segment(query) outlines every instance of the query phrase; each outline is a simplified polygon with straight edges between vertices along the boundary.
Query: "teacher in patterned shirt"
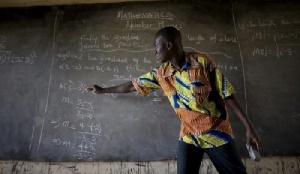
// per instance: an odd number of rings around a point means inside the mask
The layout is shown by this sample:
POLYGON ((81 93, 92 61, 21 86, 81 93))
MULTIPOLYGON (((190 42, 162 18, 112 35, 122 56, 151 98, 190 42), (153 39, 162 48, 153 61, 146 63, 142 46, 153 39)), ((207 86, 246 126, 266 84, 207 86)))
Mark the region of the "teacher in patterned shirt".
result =
POLYGON ((207 54, 196 52, 184 52, 181 40, 181 35, 180 31, 173 27, 165 27, 158 31, 155 36, 155 54, 157 59, 162 65, 145 74, 140 77, 119 85, 106 88, 95 85, 93 85, 86 89, 97 94, 106 93, 125 93, 137 91, 143 96, 148 95, 152 90, 162 89, 164 94, 168 99, 174 110, 181 122, 181 127, 179 135, 177 159, 177 174, 198 174, 204 153, 208 155, 218 172, 224 174, 241 174, 246 173, 245 167, 241 160, 234 143, 234 136, 229 119, 227 109, 227 105, 231 108, 246 128, 247 145, 250 145, 259 150, 261 149, 261 142, 251 122, 242 109, 234 96, 235 91, 233 86, 217 67, 211 57, 207 54))

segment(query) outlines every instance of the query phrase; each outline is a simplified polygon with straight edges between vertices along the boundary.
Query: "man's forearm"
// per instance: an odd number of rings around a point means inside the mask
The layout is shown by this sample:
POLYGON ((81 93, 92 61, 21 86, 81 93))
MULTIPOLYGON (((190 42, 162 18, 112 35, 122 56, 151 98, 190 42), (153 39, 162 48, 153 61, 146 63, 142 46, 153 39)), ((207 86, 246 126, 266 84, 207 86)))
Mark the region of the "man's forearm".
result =
POLYGON ((104 88, 103 87, 101 93, 127 93, 131 92, 136 91, 131 81, 128 81, 128 82, 118 85, 110 87, 104 88))
POLYGON ((233 95, 228 97, 225 100, 226 104, 231 108, 239 119, 244 125, 246 128, 247 129, 252 128, 252 126, 251 122, 243 110, 239 103, 235 98, 233 95))

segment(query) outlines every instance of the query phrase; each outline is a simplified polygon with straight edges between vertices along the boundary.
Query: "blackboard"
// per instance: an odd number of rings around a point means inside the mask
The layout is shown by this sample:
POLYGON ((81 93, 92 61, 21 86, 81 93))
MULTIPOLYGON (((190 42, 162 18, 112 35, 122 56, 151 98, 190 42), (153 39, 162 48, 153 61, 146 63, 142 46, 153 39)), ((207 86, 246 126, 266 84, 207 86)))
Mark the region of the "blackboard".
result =
MULTIPOLYGON (((207 53, 214 57, 218 66, 235 86, 239 100, 253 122, 262 139, 264 147, 261 155, 270 156, 278 156, 299 155, 300 137, 296 135, 300 130, 299 122, 300 116, 300 93, 297 89, 300 84, 298 80, 299 71, 300 20, 299 3, 261 2, 257 5, 251 2, 212 1, 200 3, 151 2, 103 4, 0 9, 0 96, 1 100, 0 109, 1 144, 0 160, 68 161, 145 161, 171 159, 176 159, 177 142, 179 130, 179 122, 167 100, 159 90, 146 97, 140 97, 137 93, 94 95, 83 90, 88 86, 95 83, 104 86, 109 86, 122 83, 145 73, 158 66, 154 58, 153 37, 156 31, 165 26, 174 26, 182 31, 184 50, 189 51, 199 51, 207 53)), ((245 147, 245 129, 231 112, 231 119, 239 149, 243 156, 247 155, 245 147)))

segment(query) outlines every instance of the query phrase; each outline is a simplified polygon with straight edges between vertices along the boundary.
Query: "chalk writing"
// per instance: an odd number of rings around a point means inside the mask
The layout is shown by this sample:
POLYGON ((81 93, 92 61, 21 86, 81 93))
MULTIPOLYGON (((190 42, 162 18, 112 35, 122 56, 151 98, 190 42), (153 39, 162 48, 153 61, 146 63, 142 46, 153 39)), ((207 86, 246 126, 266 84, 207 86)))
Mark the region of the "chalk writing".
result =
POLYGON ((80 43, 79 41, 80 49, 81 50, 89 50, 98 49, 102 48, 98 42, 98 37, 97 37, 93 35, 81 35, 80 38, 80 43))
POLYGON ((283 29, 281 30, 256 30, 252 32, 252 36, 251 41, 253 42, 257 40, 271 40, 271 39, 275 42, 285 41, 294 42, 293 44, 300 44, 300 29, 283 29), (297 41, 299 42, 296 42, 297 41))
POLYGON ((263 27, 261 28, 266 28, 270 29, 275 27, 278 25, 273 21, 275 20, 267 18, 265 19, 261 19, 259 18, 255 20, 249 20, 242 23, 238 23, 238 27, 242 30, 250 29, 254 28, 258 28, 263 27))
POLYGON ((251 41, 260 40, 267 40, 267 39, 272 37, 272 33, 267 32, 267 30, 263 30, 261 31, 253 31, 252 37, 251 41))
POLYGON ((262 56, 266 57, 269 55, 276 55, 277 59, 283 56, 291 56, 296 55, 298 48, 299 50, 300 42, 300 29, 282 29, 280 30, 256 30, 252 32, 252 34, 251 41, 256 44, 257 43, 261 43, 258 45, 261 45, 263 41, 267 42, 269 43, 265 46, 258 46, 254 45, 253 48, 252 55, 255 56, 262 56))
POLYGON ((60 90, 71 91, 78 91, 82 94, 88 91, 85 90, 87 87, 88 86, 81 81, 77 81, 69 80, 66 82, 62 82, 59 84, 59 88, 60 90))
POLYGON ((90 123, 81 122, 77 124, 77 125, 68 120, 61 121, 59 120, 52 120, 50 123, 54 126, 52 127, 56 129, 59 128, 66 128, 74 130, 78 130, 79 133, 84 134, 91 134, 100 135, 102 131, 102 128, 101 123, 90 122, 90 123))
POLYGON ((92 113, 83 111, 78 109, 76 115, 77 116, 79 116, 77 117, 84 119, 82 118, 87 118, 92 119, 93 117, 92 113))
POLYGON ((31 52, 25 55, 20 55, 17 53, 13 51, 9 50, 5 50, 6 46, 7 38, 5 35, 1 35, 0 33, 0 64, 8 63, 11 64, 29 64, 29 65, 33 64, 36 58, 37 58, 37 53, 36 55, 35 51, 31 51, 31 52))
POLYGON ((52 143, 58 146, 63 146, 69 148, 75 148, 75 145, 77 144, 70 142, 72 141, 67 140, 63 140, 59 138, 54 138, 53 140, 52 138, 52 143))
MULTIPOLYGON (((71 62, 73 63, 68 63, 71 61, 67 61, 63 55, 63 57, 62 62, 58 63, 58 68, 64 71, 93 71, 108 72, 119 73, 121 68, 125 67, 126 71, 129 72, 140 72, 144 73, 148 71, 147 70, 151 68, 153 61, 147 57, 132 57, 132 58, 116 56, 106 56, 98 55, 94 56, 89 53, 85 54, 84 53, 80 54, 80 59, 73 59, 76 60, 71 62), (149 66, 147 66, 147 69, 141 66, 141 64, 145 65, 146 64, 152 64, 149 66), (122 65, 117 65, 120 64, 126 64, 126 66, 122 65), (90 62, 95 62, 92 64, 88 62, 90 62), (110 62, 115 64, 107 64, 110 63, 110 62), (88 60, 86 61, 81 61, 83 60, 88 60)), ((70 82, 67 84, 65 83, 60 85, 60 89, 63 89, 67 91, 76 90, 81 90, 83 94, 82 88, 83 90, 83 84, 78 84, 75 90, 74 86, 69 86, 74 82, 70 82)), ((58 55, 62 55, 64 54, 60 54, 58 55)))
POLYGON ((214 52, 204 52, 200 50, 198 50, 192 47, 184 47, 185 50, 191 50, 199 52, 201 52, 213 55, 215 54, 219 54, 225 56, 227 58, 231 59, 232 57, 226 54, 221 52, 216 52, 218 51, 214 52))
POLYGON ((97 143, 97 136, 101 136, 102 128, 101 123, 94 123, 96 122, 87 123, 81 122, 76 125, 67 120, 63 121, 57 120, 53 120, 52 119, 51 124, 53 124, 53 128, 56 129, 60 127, 62 128, 66 128, 76 130, 77 136, 75 137, 79 140, 74 142, 70 140, 66 140, 65 138, 57 137, 56 137, 52 139, 52 143, 56 145, 57 146, 61 146, 65 148, 70 148, 75 149, 76 153, 73 155, 79 160, 93 160, 95 153, 96 149, 95 146, 97 143))
MULTIPOLYGON (((218 34, 214 33, 207 35, 202 34, 200 33, 196 34, 192 34, 188 33, 187 38, 188 42, 189 42, 192 44, 201 45, 212 44, 216 44, 223 43, 225 48, 230 47, 229 43, 234 45, 238 43, 238 39, 237 36, 233 35, 225 34, 218 34)), ((185 46, 184 49, 190 49, 194 51, 201 52, 205 52, 205 53, 213 55, 214 54, 219 54, 224 56, 228 58, 232 58, 233 57, 219 50, 207 52, 203 50, 198 50, 193 47, 187 46, 185 46)))
POLYGON ((89 53, 88 56, 87 60, 90 61, 96 61, 101 64, 104 62, 120 63, 128 63, 129 59, 126 57, 121 57, 113 56, 109 57, 111 56, 104 57, 100 56, 101 57, 91 56, 89 53))
POLYGON ((139 35, 133 33, 129 33, 125 35, 121 35, 117 34, 113 36, 113 41, 116 42, 121 42, 119 41, 125 42, 123 41, 128 42, 133 40, 137 41, 140 41, 141 39, 139 36, 139 35))
POLYGON ((238 71, 239 70, 238 66, 232 65, 220 64, 222 63, 218 62, 217 65, 218 68, 222 70, 231 70, 238 71))
POLYGON ((258 55, 267 56, 272 54, 272 50, 266 46, 262 48, 259 48, 254 46, 252 54, 254 56, 258 55))
POLYGON ((113 72, 117 73, 119 72, 119 68, 118 66, 114 66, 112 65, 113 66, 106 65, 108 66, 101 65, 97 66, 99 65, 91 65, 89 66, 87 65, 82 69, 87 70, 95 71, 106 72, 113 72))
POLYGON ((75 125, 71 124, 70 125, 70 121, 65 121, 61 122, 58 120, 52 120, 50 123, 54 125, 53 128, 64 127, 71 129, 76 129, 75 125))
POLYGON ((117 19, 120 20, 137 19, 162 19, 173 20, 175 17, 175 15, 170 12, 145 12, 141 13, 131 12, 118 11, 117 14, 117 19))
MULTIPOLYGON (((64 105, 71 106, 73 111, 75 111, 76 115, 80 119, 71 119, 73 120, 58 118, 60 119, 52 119, 50 123, 55 130, 62 129, 68 130, 75 134, 76 141, 67 139, 65 137, 61 137, 57 136, 53 137, 51 142, 55 145, 62 148, 73 149, 75 152, 73 156, 78 160, 85 160, 90 161, 94 159, 96 152, 95 146, 97 143, 97 137, 101 136, 102 130, 102 126, 100 122, 93 119, 94 107, 92 102, 81 98, 75 98, 67 96, 62 96, 61 101, 64 105)), ((72 92, 70 91, 78 92, 82 93, 82 89, 87 86, 80 81, 69 80, 66 82, 61 82, 58 89, 62 90, 72 92)))
MULTIPOLYGON (((83 52, 88 51, 95 51, 105 49, 103 50, 115 48, 120 49, 133 48, 133 49, 137 48, 141 48, 144 47, 142 43, 143 41, 140 37, 139 35, 132 33, 128 33, 126 34, 116 34, 111 36, 106 34, 102 34, 99 38, 97 36, 91 35, 82 35, 79 37, 80 41, 79 42, 80 48, 79 50, 83 52)), ((135 26, 130 26, 133 27, 135 26)))
POLYGON ((5 35, 1 35, 0 33, 0 50, 4 50, 5 49, 6 37, 5 35))
POLYGON ((118 11, 116 16, 117 20, 126 20, 125 29, 130 30, 157 30, 166 26, 173 26, 179 29, 183 28, 182 27, 182 24, 177 24, 171 23, 165 24, 165 20, 172 21, 175 19, 175 15, 171 12, 142 12, 142 13, 118 11), (150 21, 148 20, 150 19, 155 19, 155 22, 154 20, 150 21), (147 22, 143 21, 147 19, 147 22))
POLYGON ((130 64, 126 66, 126 70, 129 72, 143 72, 143 73, 147 72, 145 68, 142 68, 137 64, 134 65, 130 64))
POLYGON ((109 81, 118 81, 122 80, 129 81, 133 80, 134 77, 132 75, 126 76, 127 75, 122 75, 114 74, 113 77, 114 78, 109 81))
POLYGON ((263 18, 264 19, 259 18, 252 20, 246 20, 238 24, 239 29, 244 30, 250 30, 260 28, 271 29, 275 28, 279 26, 288 26, 298 24, 300 24, 300 19, 299 19, 296 17, 292 19, 287 19, 283 17, 281 19, 277 19, 263 18))
POLYGON ((280 48, 278 46, 274 53, 271 48, 270 48, 266 46, 264 47, 256 47, 254 46, 252 53, 253 56, 263 56, 267 57, 268 55, 272 55, 276 54, 276 55, 278 58, 282 56, 290 56, 295 55, 297 51, 295 50, 297 49, 287 48, 280 48))
POLYGON ((59 65, 59 69, 66 70, 64 71, 71 70, 75 70, 79 71, 83 68, 82 67, 80 63, 72 64, 71 65, 66 63, 63 63, 59 65))
POLYGON ((297 18, 292 19, 288 19, 282 18, 280 21, 282 25, 287 25, 300 24, 300 19, 295 19, 297 18))
POLYGON ((67 97, 63 96, 61 102, 67 104, 74 105, 75 108, 79 110, 83 110, 91 112, 95 112, 94 111, 93 103, 92 102, 83 100, 79 98, 75 99, 75 100, 69 97, 67 97))
POLYGON ((27 55, 18 55, 18 54, 11 51, 0 51, 0 64, 8 63, 13 64, 33 64, 34 62, 34 61, 37 57, 36 53, 33 51, 27 55))
POLYGON ((117 48, 121 49, 132 48, 140 48, 144 46, 142 45, 138 42, 132 41, 134 42, 119 42, 117 46, 117 48))
POLYGON ((273 37, 275 42, 285 40, 294 40, 298 39, 299 41, 298 45, 299 43, 300 45, 300 29, 287 29, 283 30, 276 30, 274 31, 274 35, 273 37))
POLYGON ((88 42, 95 44, 97 43, 98 39, 99 38, 93 35, 81 35, 80 37, 80 41, 83 42, 85 41, 88 42))
POLYGON ((230 35, 226 34, 222 35, 218 34, 212 34, 209 36, 207 36, 207 37, 202 34, 195 34, 197 35, 188 34, 187 37, 188 41, 192 42, 198 45, 202 43, 206 43, 210 42, 211 43, 226 42, 237 43, 238 41, 237 37, 235 36, 230 35))
POLYGON ((153 97, 152 100, 154 102, 162 102, 164 97, 161 90, 157 90, 153 91, 148 95, 153 97))
POLYGON ((69 51, 65 53, 61 53, 57 54, 57 57, 62 59, 60 60, 73 59, 82 60, 82 54, 78 53, 80 54, 74 53, 72 53, 69 51))
POLYGON ((126 27, 125 27, 126 29, 135 30, 150 29, 154 29, 154 30, 158 29, 153 27, 155 26, 151 23, 147 23, 143 21, 136 22, 131 20, 126 22, 126 27))
POLYGON ((296 54, 298 52, 296 50, 298 49, 288 48, 284 48, 280 47, 282 48, 277 47, 276 54, 279 59, 281 56, 291 56, 296 54))

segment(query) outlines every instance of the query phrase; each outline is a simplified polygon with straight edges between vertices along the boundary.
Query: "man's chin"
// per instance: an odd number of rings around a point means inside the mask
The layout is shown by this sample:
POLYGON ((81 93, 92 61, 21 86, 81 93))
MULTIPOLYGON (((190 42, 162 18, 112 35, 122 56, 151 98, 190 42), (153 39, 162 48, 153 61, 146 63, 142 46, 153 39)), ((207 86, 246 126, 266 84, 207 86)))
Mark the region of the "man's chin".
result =
POLYGON ((160 59, 156 59, 156 62, 162 64, 166 62, 168 61, 164 61, 160 59))
POLYGON ((156 59, 156 62, 159 63, 163 63, 160 59, 156 59))

